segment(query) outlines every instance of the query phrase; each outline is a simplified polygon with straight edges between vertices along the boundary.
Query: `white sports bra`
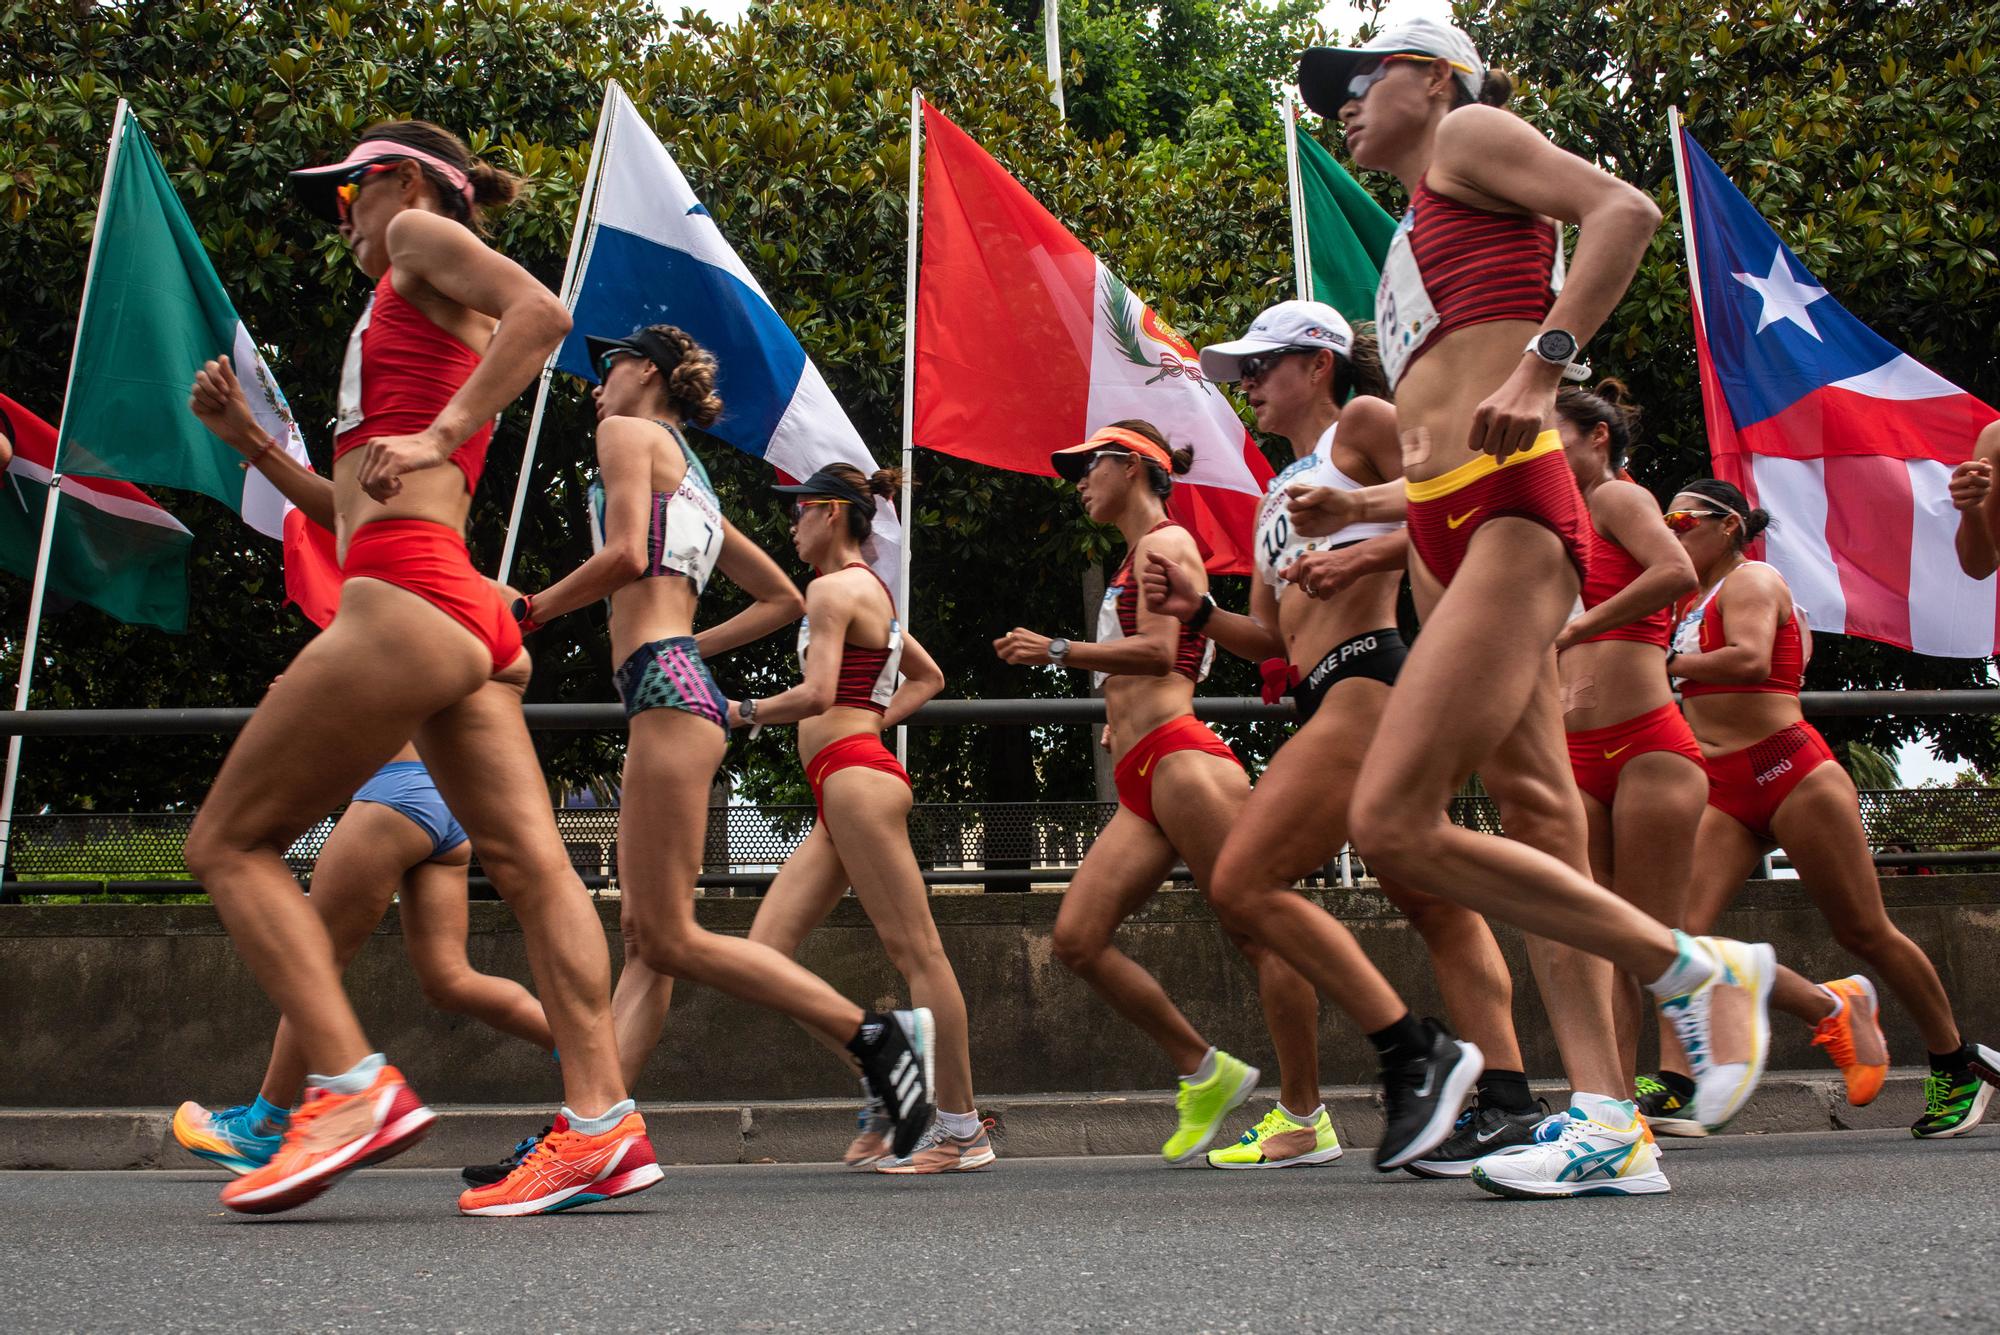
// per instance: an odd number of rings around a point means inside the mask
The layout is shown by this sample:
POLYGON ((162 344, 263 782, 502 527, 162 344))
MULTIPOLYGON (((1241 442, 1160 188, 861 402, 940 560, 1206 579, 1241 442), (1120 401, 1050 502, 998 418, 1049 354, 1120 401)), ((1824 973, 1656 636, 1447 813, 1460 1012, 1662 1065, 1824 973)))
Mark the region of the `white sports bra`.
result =
MULTIPOLYGON (((686 465, 682 480, 673 493, 652 492, 649 502, 647 561, 640 578, 674 575, 691 579, 697 594, 703 591, 716 565, 723 542, 724 527, 718 499, 704 467, 678 430, 666 422, 660 422, 681 449, 686 465)), ((594 550, 602 550, 605 538, 605 494, 600 480, 590 486, 588 506, 594 550)))
POLYGON ((1325 486, 1348 491, 1360 491, 1364 486, 1343 472, 1333 460, 1332 449, 1338 426, 1337 422, 1323 434, 1312 453, 1295 461, 1272 480, 1260 505, 1255 524, 1255 572, 1282 597, 1289 584, 1279 574, 1307 552, 1337 548, 1399 531, 1403 524, 1377 521, 1353 524, 1326 538, 1305 538, 1295 533, 1289 520, 1287 488, 1293 485, 1325 486))

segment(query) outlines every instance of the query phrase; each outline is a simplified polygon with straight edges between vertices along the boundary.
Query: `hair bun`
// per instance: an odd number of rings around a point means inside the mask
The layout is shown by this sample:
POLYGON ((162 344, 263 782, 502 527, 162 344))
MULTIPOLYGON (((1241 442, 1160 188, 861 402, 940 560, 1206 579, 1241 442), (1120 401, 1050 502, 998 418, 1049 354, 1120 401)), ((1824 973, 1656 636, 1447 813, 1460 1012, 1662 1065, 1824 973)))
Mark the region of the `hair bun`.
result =
POLYGON ((1512 99, 1515 85, 1512 76, 1503 70, 1489 69, 1485 73, 1477 100, 1483 104, 1502 108, 1512 99))

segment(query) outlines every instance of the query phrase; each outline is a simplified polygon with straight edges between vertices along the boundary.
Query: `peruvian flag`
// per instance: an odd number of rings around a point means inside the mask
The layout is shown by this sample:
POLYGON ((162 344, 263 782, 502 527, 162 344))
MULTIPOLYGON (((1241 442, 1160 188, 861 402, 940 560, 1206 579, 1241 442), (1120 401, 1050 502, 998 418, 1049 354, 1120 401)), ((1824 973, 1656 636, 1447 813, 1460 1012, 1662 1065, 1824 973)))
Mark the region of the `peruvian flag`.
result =
POLYGON ((1193 471, 1178 480, 1168 511, 1195 535, 1213 573, 1244 574, 1251 570, 1251 536, 1256 508, 1273 473, 1224 394, 1201 375, 1196 349, 1161 320, 968 135, 926 103, 922 257, 916 318, 914 444, 1015 472, 1054 476, 1049 455, 1122 418, 1148 420, 1176 447, 1193 447, 1193 471))
POLYGON ((1884 340, 1842 307, 1812 275, 1683 128, 1675 146, 1689 256, 1700 380, 1715 470, 1774 516, 1763 542, 1816 631, 1858 635, 1943 658, 1992 656, 2000 617, 2000 580, 1971 580, 1959 569, 1954 546, 1957 516, 1947 494, 1953 466, 1970 458, 1977 433, 2000 414, 1884 340))

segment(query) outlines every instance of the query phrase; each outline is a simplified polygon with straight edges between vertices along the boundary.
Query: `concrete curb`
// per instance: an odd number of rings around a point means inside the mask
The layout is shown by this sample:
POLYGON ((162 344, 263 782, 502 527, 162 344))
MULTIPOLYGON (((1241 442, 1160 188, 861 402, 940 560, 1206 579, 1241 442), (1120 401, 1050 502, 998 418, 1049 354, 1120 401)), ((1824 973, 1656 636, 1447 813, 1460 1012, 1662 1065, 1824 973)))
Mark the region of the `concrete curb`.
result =
MULTIPOLYGON (((854 1104, 803 1100, 754 1104, 668 1104, 644 1109, 662 1163, 695 1164, 828 1162, 836 1158, 854 1133, 854 1104)), ((202 1164, 173 1142, 169 1108, 123 1109, 0 1109, 0 1170, 82 1171, 195 1168, 202 1164)), ((995 1098, 981 1109, 994 1123, 995 1148, 1004 1156, 1154 1155, 1173 1125, 1172 1096, 1156 1090, 1118 1094, 1050 1094, 995 1098)), ((1879 1098, 1867 1108, 1849 1107, 1839 1079, 1820 1073, 1769 1073, 1752 1104, 1729 1128, 1728 1135, 1895 1128, 1909 1125, 1922 1111, 1922 1069, 1893 1070, 1879 1098)), ((494 1160, 550 1116, 545 1108, 458 1105, 439 1108, 439 1121, 425 1141, 395 1161, 397 1168, 441 1168, 494 1160)), ((1377 1093, 1369 1087, 1347 1086, 1328 1091, 1327 1107, 1345 1146, 1372 1148, 1382 1129, 1377 1093)), ((1276 1098, 1277 1090, 1266 1088, 1227 1124, 1235 1132, 1276 1098)), ((1567 1091, 1559 1084, 1540 1083, 1535 1091, 1558 1108, 1567 1091)))

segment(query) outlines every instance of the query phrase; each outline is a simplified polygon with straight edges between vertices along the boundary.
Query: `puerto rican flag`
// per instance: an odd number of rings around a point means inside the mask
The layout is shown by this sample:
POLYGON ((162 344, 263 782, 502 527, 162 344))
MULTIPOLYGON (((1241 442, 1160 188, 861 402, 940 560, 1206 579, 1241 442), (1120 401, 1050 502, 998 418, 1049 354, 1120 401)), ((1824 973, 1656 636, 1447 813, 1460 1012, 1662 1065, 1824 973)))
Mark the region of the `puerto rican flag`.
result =
POLYGON ((1688 133, 1676 124, 1676 162, 1688 248, 1701 388, 1715 471, 1772 514, 1765 556, 1785 576, 1815 631, 1858 635, 1938 657, 1992 656, 2000 623, 2000 580, 1971 580, 1959 569, 1954 546, 1957 516, 1947 494, 1952 467, 1970 458, 1977 434, 2000 413, 1888 343, 1841 306, 1812 275, 1688 133))

